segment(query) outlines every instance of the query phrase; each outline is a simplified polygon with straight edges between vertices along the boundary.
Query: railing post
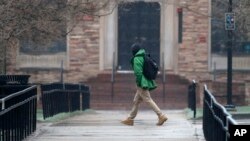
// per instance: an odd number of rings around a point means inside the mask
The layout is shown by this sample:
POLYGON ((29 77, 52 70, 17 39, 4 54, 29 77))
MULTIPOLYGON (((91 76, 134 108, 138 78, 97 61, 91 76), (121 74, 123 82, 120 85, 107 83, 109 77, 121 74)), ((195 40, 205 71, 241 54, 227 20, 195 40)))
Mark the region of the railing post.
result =
POLYGON ((166 94, 165 87, 166 80, 165 71, 165 62, 164 51, 162 54, 162 79, 163 91, 162 96, 163 94, 163 102, 165 102, 165 92, 166 94))
POLYGON ((10 86, 12 87, 8 87, 11 89, 10 93, 2 99, 0 99, 2 106, 3 111, 0 111, 1 114, 0 119, 1 117, 0 123, 1 127, 0 132, 0 140, 6 141, 15 140, 23 140, 33 132, 32 127, 35 127, 36 121, 36 117, 33 116, 37 113, 32 109, 35 108, 35 110, 37 106, 32 103, 33 101, 37 101, 37 88, 34 86, 27 88, 21 90, 19 86, 16 90, 15 87, 10 86), (7 101, 11 102, 7 105, 5 105, 7 101), (14 87, 15 91, 12 91, 14 87), (21 112, 16 112, 17 110, 21 112))
POLYGON ((81 84, 79 83, 78 85, 78 89, 80 93, 80 105, 78 106, 80 106, 79 110, 82 111, 82 104, 83 100, 82 102, 83 93, 81 89, 81 84))
POLYGON ((193 118, 196 118, 196 83, 194 79, 192 82, 188 87, 188 109, 189 107, 192 111, 193 109, 193 118))
POLYGON ((112 68, 111 81, 111 94, 112 102, 113 104, 114 94, 114 79, 115 75, 114 77, 115 69, 115 52, 113 52, 113 59, 112 68))
POLYGON ((2 103, 2 110, 6 109, 5 108, 5 103, 4 99, 1 99, 2 103))
POLYGON ((61 73, 60 82, 63 83, 64 79, 63 81, 63 77, 64 69, 63 71, 64 67, 63 65, 64 61, 62 59, 61 62, 61 73))
POLYGON ((193 81, 193 86, 192 84, 193 88, 192 87, 193 91, 193 103, 194 101, 193 105, 194 115, 193 115, 195 119, 196 117, 196 83, 194 79, 193 81))
POLYGON ((214 65, 213 78, 213 80, 216 81, 217 69, 216 71, 217 67, 216 69, 216 63, 215 61, 213 65, 214 65))

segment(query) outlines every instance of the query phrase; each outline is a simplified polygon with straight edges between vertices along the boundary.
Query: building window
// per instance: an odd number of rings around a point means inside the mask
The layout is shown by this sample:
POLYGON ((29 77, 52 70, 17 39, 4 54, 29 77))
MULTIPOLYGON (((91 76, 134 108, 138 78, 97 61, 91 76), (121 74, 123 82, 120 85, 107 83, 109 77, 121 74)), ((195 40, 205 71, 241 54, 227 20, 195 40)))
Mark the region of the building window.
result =
POLYGON ((34 68, 43 69, 60 68, 62 60, 66 64, 67 44, 66 40, 67 30, 67 26, 66 21, 64 16, 62 16, 59 10, 63 11, 65 7, 67 0, 58 1, 54 1, 44 0, 39 10, 37 15, 46 8, 54 10, 50 10, 55 13, 51 15, 50 11, 42 13, 43 17, 39 16, 33 21, 38 23, 35 26, 33 25, 29 32, 20 38, 20 45, 19 52, 17 56, 17 68, 34 68), (57 11, 58 13, 54 12, 57 11))
POLYGON ((178 43, 182 43, 182 37, 183 33, 182 35, 183 29, 183 12, 182 8, 178 8, 177 10, 178 14, 178 43))

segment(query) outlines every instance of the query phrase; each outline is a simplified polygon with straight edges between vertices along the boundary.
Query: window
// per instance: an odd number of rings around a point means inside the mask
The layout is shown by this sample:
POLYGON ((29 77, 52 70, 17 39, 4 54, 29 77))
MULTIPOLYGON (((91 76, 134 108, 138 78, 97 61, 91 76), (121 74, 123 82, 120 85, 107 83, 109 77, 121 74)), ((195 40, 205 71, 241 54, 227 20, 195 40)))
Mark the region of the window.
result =
MULTIPOLYGON (((66 56, 67 48, 66 37, 67 27, 65 17, 61 14, 65 12, 65 8, 66 1, 61 1, 55 0, 53 1, 47 0, 43 1, 42 2, 36 10, 29 16, 34 16, 35 18, 30 17, 34 20, 30 23, 36 23, 31 25, 31 29, 19 39, 20 41, 20 46, 19 53, 17 57, 17 66, 20 68, 41 68, 45 69, 49 68, 60 68, 61 61, 64 60, 66 63, 66 56)), ((31 5, 31 9, 33 8, 31 5)))

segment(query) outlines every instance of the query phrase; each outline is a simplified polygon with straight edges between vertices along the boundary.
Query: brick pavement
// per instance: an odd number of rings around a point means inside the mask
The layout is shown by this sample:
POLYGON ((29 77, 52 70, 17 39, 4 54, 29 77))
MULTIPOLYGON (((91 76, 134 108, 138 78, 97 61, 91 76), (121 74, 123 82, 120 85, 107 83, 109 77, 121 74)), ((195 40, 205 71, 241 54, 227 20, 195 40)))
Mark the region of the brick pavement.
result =
POLYGON ((201 121, 197 121, 187 120, 184 110, 162 110, 168 115, 169 119, 163 126, 156 126, 157 118, 155 114, 151 111, 139 111, 137 118, 136 117, 134 126, 126 126, 120 123, 120 120, 124 119, 127 115, 128 111, 104 111, 98 110, 99 111, 90 110, 80 114, 60 121, 54 122, 46 122, 38 123, 38 128, 36 132, 25 141, 84 141, 82 140, 91 141, 158 141, 162 140, 169 141, 204 141, 202 130, 202 126, 201 121))

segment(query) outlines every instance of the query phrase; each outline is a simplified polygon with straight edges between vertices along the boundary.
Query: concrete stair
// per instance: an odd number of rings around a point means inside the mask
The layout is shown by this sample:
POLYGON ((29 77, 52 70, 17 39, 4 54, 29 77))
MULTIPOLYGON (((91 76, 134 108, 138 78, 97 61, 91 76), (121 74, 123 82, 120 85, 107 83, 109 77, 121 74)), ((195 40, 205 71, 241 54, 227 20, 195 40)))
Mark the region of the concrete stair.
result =
MULTIPOLYGON (((95 77, 90 79, 84 83, 90 86, 91 96, 91 108, 99 110, 107 109, 120 110, 118 109, 126 110, 130 110, 136 90, 136 87, 134 74, 130 73, 115 73, 115 81, 113 85, 113 95, 112 92, 111 73, 102 73, 95 77)), ((158 86, 156 90, 151 91, 151 96, 153 99, 161 109, 182 109, 187 107, 187 90, 189 81, 177 75, 171 74, 166 74, 166 81, 164 86, 162 82, 162 76, 163 75, 159 74, 156 80, 158 86), (165 94, 164 92, 164 88, 165 86, 165 94)), ((140 109, 149 109, 150 107, 144 103, 140 104, 140 109)))

